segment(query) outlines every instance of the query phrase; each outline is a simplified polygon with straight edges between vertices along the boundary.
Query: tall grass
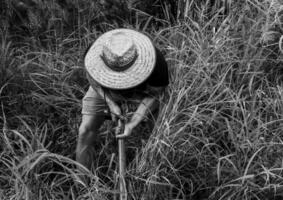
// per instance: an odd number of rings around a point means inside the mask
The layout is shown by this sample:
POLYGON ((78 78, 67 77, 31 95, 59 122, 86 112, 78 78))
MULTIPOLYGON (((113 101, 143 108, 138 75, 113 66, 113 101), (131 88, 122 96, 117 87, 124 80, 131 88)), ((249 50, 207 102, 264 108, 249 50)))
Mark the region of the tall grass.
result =
POLYGON ((1 58, 0 75, 1 130, 0 145, 0 199, 78 199, 84 196, 94 199, 107 199, 117 192, 114 187, 117 183, 115 171, 116 146, 112 137, 108 134, 111 124, 106 124, 102 129, 102 139, 97 143, 96 162, 97 169, 91 172, 85 169, 85 173, 91 180, 91 185, 87 186, 78 178, 83 167, 74 161, 77 131, 80 120, 81 100, 88 85, 84 74, 82 58, 84 50, 101 32, 117 27, 125 27, 134 28, 148 33, 156 44, 165 54, 170 67, 170 85, 161 101, 159 118, 151 134, 147 133, 144 127, 138 128, 128 142, 130 160, 127 169, 127 182, 130 199, 274 199, 282 197, 282 103, 281 63, 282 5, 279 1, 264 1, 242 0, 225 5, 215 5, 212 10, 210 2, 187 1, 184 12, 179 4, 177 15, 173 15, 167 3, 160 7, 164 12, 158 16, 153 16, 132 7, 130 18, 119 19, 117 23, 109 23, 109 18, 98 26, 96 20, 105 17, 97 8, 91 1, 76 2, 70 1, 78 9, 71 26, 67 26, 63 18, 46 4, 41 5, 47 11, 45 16, 51 16, 59 23, 48 26, 43 25, 36 29, 37 33, 20 34, 11 27, 2 26, 0 53, 1 58), (229 13, 223 12, 228 6, 229 13))

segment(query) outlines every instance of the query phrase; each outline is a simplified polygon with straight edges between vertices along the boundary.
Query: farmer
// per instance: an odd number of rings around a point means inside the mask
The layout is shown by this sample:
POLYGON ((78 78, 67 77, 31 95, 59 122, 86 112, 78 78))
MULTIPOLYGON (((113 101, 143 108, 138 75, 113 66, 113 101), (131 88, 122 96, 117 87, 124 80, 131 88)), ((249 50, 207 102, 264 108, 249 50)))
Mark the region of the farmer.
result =
POLYGON ((76 152, 76 160, 90 170, 95 149, 93 144, 97 139, 99 135, 99 129, 109 113, 114 122, 121 116, 121 110, 120 106, 122 102, 130 103, 131 102, 138 102, 137 110, 133 114, 130 120, 125 124, 124 131, 115 137, 120 138, 124 138, 130 136, 134 128, 144 119, 149 117, 151 113, 157 110, 159 105, 158 98, 163 92, 168 83, 168 71, 167 64, 162 54, 153 44, 149 37, 139 32, 128 29, 116 29, 103 34, 90 46, 85 55, 84 62, 90 86, 82 101, 82 121, 80 126, 76 152))

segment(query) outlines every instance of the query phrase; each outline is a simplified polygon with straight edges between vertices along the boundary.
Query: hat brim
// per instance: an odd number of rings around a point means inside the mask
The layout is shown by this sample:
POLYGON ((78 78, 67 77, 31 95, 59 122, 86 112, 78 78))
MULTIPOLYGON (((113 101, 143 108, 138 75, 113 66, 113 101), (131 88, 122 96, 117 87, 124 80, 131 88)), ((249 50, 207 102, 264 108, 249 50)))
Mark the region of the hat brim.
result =
POLYGON ((139 32, 133 30, 127 29, 116 29, 105 33, 98 38, 93 44, 90 48, 86 55, 84 60, 86 69, 91 77, 98 83, 103 86, 108 88, 115 89, 129 89, 137 86, 145 81, 151 74, 155 66, 156 60, 156 55, 155 48, 149 37, 139 32), (103 61, 100 56, 102 53, 103 46, 105 42, 113 34, 118 32, 122 32, 131 38, 136 46, 137 50, 138 56, 132 66, 127 69, 123 71, 118 72, 113 70, 106 65, 103 61))

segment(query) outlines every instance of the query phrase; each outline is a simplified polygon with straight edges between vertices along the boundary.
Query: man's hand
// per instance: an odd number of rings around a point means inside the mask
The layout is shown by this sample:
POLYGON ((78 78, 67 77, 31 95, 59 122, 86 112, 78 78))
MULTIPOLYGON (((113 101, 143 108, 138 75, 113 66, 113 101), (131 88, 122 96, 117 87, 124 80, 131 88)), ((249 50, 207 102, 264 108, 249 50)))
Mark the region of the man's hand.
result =
POLYGON ((116 138, 121 139, 125 138, 131 135, 133 128, 133 126, 129 123, 127 124, 125 124, 124 131, 124 133, 122 134, 116 135, 116 138))

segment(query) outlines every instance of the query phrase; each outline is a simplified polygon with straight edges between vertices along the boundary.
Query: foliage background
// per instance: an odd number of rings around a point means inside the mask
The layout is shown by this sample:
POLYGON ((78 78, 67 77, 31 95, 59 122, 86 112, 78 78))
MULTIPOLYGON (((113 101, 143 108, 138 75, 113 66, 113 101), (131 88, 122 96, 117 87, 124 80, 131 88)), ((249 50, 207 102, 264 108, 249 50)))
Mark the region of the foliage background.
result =
POLYGON ((98 144, 96 159, 97 170, 85 173, 93 180, 90 187, 78 181, 78 164, 73 160, 78 127, 80 120, 81 100, 88 85, 83 68, 83 55, 86 48, 102 33, 113 28, 122 27, 132 28, 148 34, 165 55, 170 67, 170 85, 165 96, 161 99, 162 105, 157 123, 149 138, 144 138, 143 127, 137 130, 127 145, 131 154, 132 160, 128 165, 127 180, 130 199, 278 199, 282 197, 282 39, 282 2, 278 0, 202 1, 184 0, 174 1, 102 0, 98 1, 86 0, 49 1, 45 0, 1 0, 0 93, 1 112, 0 121, 1 128, 0 147, 0 199, 79 199, 84 196, 94 199, 109 199, 115 192, 114 187, 117 183, 115 172, 115 141, 104 131, 102 139, 98 144))

